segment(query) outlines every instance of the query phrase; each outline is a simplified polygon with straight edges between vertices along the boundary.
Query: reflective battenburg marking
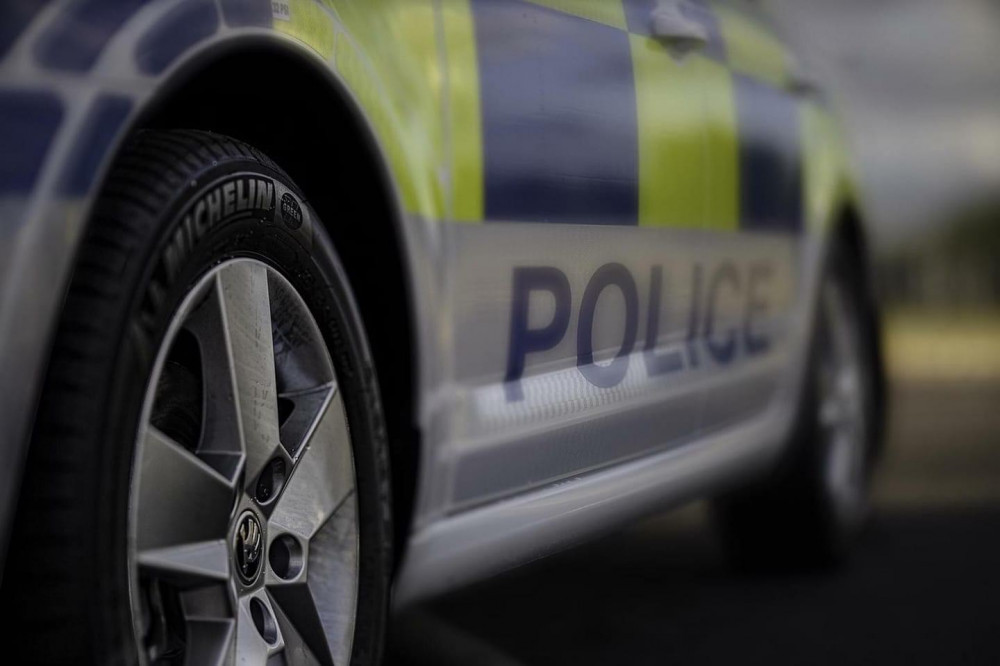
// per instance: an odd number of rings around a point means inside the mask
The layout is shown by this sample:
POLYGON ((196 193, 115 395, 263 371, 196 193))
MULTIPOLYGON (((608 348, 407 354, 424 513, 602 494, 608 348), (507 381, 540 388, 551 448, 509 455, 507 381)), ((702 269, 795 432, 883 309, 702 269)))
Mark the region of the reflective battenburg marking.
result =
POLYGON ((219 24, 218 12, 214 3, 210 0, 187 0, 173 8, 142 37, 136 48, 135 56, 137 64, 142 71, 149 74, 157 74, 163 71, 177 58, 194 45, 215 33, 219 24))
POLYGON ((219 0, 226 24, 235 27, 271 27, 273 18, 271 0, 219 0))
POLYGON ((4 57, 13 44, 35 17, 51 0, 7 0, 0 3, 0 58, 4 57))
POLYGON ((129 98, 113 95, 104 95, 96 100, 82 128, 76 138, 76 142, 69 157, 65 162, 59 183, 60 193, 70 196, 81 196, 87 193, 93 184, 106 154, 132 108, 132 102, 129 98))
POLYGON ((62 104, 54 94, 39 92, 22 92, 9 91, 0 93, 0 144, 7 149, 0 161, 0 194, 26 194, 30 192, 42 167, 47 152, 63 115, 62 104))
POLYGON ((676 60, 660 42, 647 37, 631 35, 640 140, 638 149, 640 178, 639 224, 643 226, 698 228, 734 230, 738 220, 738 141, 731 75, 723 65, 697 54, 690 55, 682 61, 676 60))
POLYGON ((482 113, 486 221, 527 221, 596 224, 637 224, 638 209, 637 122, 633 75, 628 33, 621 29, 517 0, 477 0, 472 4, 476 28, 482 113))
POLYGON ((67 4, 35 46, 35 56, 42 65, 55 69, 81 72, 90 70, 107 44, 122 25, 144 4, 144 0, 78 0, 67 4))
POLYGON ((740 184, 741 228, 751 230, 786 231, 801 231, 803 224, 801 153, 799 131, 799 112, 795 99, 783 91, 741 75, 734 75, 740 142, 740 184))

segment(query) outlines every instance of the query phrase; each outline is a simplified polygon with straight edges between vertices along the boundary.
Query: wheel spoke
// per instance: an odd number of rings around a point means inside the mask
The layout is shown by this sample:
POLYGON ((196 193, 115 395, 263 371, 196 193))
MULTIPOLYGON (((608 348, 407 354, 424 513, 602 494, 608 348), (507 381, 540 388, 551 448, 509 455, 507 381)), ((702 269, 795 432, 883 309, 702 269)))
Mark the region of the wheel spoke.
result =
POLYGON ((140 552, 160 548, 207 541, 224 537, 233 503, 234 491, 228 480, 193 454, 150 425, 143 442, 139 476, 137 546, 140 552))
POLYGON ((138 563, 141 567, 163 573, 184 577, 204 578, 225 581, 229 576, 229 552, 225 540, 220 539, 211 541, 143 550, 138 553, 138 563))
POLYGON ((311 539, 316 532, 330 517, 354 488, 354 473, 352 453, 343 405, 340 395, 333 387, 330 398, 318 416, 318 421, 310 436, 270 520, 271 524, 280 530, 292 532, 307 540, 311 539))
POLYGON ((269 281, 273 340, 275 352, 275 363, 279 390, 288 393, 307 391, 317 386, 333 382, 334 371, 321 334, 306 305, 293 287, 279 276, 272 275, 269 281))
POLYGON ((352 492, 340 505, 328 521, 319 528, 310 545, 306 583, 272 587, 270 593, 311 650, 322 663, 349 664, 352 649, 356 610, 358 563, 358 539, 355 496, 352 492))
POLYGON ((318 417, 326 407, 330 396, 333 385, 329 383, 314 389, 292 393, 285 393, 281 397, 291 408, 290 413, 281 425, 280 430, 281 441, 290 456, 297 458, 312 431, 318 423, 318 417))
POLYGON ((240 431, 239 412, 236 399, 235 384, 221 294, 216 279, 212 279, 203 303, 192 312, 185 323, 185 328, 197 338, 201 354, 204 394, 202 435, 198 452, 200 457, 229 478, 234 478, 243 459, 242 443, 237 435, 240 431))
POLYGON ((820 410, 820 422, 826 429, 836 429, 844 424, 846 416, 843 400, 836 396, 830 396, 821 403, 820 410))
POLYGON ((842 434, 838 434, 832 443, 832 458, 830 466, 832 476, 838 486, 845 486, 849 479, 849 471, 851 463, 851 443, 849 438, 842 434))
POLYGON ((187 651, 192 657, 188 663, 203 664, 207 666, 226 666, 231 663, 228 652, 231 648, 233 628, 231 620, 206 620, 202 621, 188 621, 187 626, 187 651))
POLYGON ((221 269, 218 278, 218 287, 225 330, 228 338, 228 348, 239 412, 247 483, 252 484, 261 470, 274 454, 279 444, 279 423, 267 271, 262 264, 238 262, 221 269))
POLYGON ((239 601, 235 647, 236 653, 235 664, 265 664, 269 656, 281 651, 284 645, 281 629, 276 620, 271 600, 262 590, 242 597, 239 601))
POLYGON ((280 606, 272 600, 272 605, 284 642, 285 663, 307 666, 322 666, 330 663, 317 659, 309 645, 280 606))
POLYGON ((848 365, 839 372, 837 379, 836 390, 841 394, 845 396, 852 396, 857 392, 859 381, 858 374, 854 367, 848 365))
POLYGON ((358 542, 356 497, 353 491, 338 508, 336 512, 315 536, 311 545, 309 562, 310 572, 309 584, 318 603, 320 618, 336 664, 349 664, 353 642, 356 613, 358 573, 358 542))
POLYGON ((234 641, 234 623, 228 600, 228 594, 224 586, 217 585, 188 591, 180 594, 180 602, 186 625, 186 663, 204 664, 214 666, 222 666, 233 663, 231 658, 234 641))

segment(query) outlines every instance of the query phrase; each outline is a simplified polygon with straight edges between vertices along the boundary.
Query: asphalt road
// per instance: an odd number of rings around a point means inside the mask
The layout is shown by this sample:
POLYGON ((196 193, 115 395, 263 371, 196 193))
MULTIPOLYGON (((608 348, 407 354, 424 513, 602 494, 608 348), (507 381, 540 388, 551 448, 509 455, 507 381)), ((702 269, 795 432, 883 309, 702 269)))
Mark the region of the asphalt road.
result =
POLYGON ((910 382, 894 386, 888 451, 877 486, 878 511, 848 567, 832 573, 760 577, 745 577, 730 570, 715 542, 703 508, 697 505, 653 519, 597 542, 545 560, 442 599, 396 619, 388 664, 396 666, 423 664, 537 665, 542 664, 887 664, 1000 664, 1000 381, 910 382))

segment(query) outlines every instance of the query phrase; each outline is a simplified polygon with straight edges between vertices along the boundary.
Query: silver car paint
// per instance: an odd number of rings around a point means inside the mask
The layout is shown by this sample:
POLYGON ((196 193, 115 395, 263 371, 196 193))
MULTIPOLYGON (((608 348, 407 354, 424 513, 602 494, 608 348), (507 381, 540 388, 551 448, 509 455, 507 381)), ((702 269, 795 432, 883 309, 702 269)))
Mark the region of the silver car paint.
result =
MULTIPOLYGON (((821 235, 807 236, 799 243, 759 239, 753 249, 740 236, 590 227, 537 228, 530 225, 465 228, 408 216, 402 225, 417 320, 419 367, 418 423, 423 435, 416 526, 397 586, 400 604, 534 557, 645 512, 712 491, 765 465, 782 440, 803 362, 809 318, 824 241, 821 235), (593 390, 576 379, 571 340, 531 363, 525 384, 530 406, 507 410, 498 398, 506 341, 511 267, 527 263, 564 261, 577 293, 589 271, 609 259, 604 251, 617 244, 617 259, 641 272, 658 252, 683 264, 696 258, 709 262, 726 250, 716 242, 730 243, 733 254, 763 252, 778 258, 784 319, 775 329, 781 340, 767 357, 732 374, 713 368, 687 374, 677 385, 655 384, 633 371, 621 392, 593 390), (538 479, 517 470, 503 489, 479 496, 462 488, 475 487, 477 472, 463 461, 484 450, 516 451, 516 443, 557 433, 576 423, 600 424, 609 413, 638 415, 626 425, 641 430, 651 424, 640 416, 647 404, 675 408, 690 419, 635 450, 615 452, 616 441, 608 432, 606 457, 595 463, 552 470, 538 479), (751 397, 747 420, 701 435, 707 424, 730 421, 726 407, 751 397)), ((93 198, 66 199, 55 195, 56 180, 94 98, 111 91, 134 99, 133 120, 166 80, 138 76, 130 59, 131 40, 166 10, 157 2, 140 11, 134 28, 117 36, 86 81, 37 68, 27 52, 33 36, 23 35, 0 73, 0 86, 43 86, 61 96, 67 117, 56 138, 40 180, 30 196, 0 202, 11 233, 0 240, 0 376, 2 449, 10 462, 0 473, 0 523, 6 532, 10 522, 36 394, 41 381, 50 338, 75 250, 93 198)), ((185 65, 205 56, 224 42, 261 40, 299 51, 321 65, 312 52, 290 39, 262 31, 226 29, 185 56, 185 65)), ((600 319, 598 339, 615 339, 615 317, 600 319)), ((679 312, 668 310, 665 321, 680 322, 679 312)), ((119 129, 115 144, 128 132, 127 122, 119 129)), ((113 148, 100 164, 106 170, 113 148)), ((43 15, 32 30, 50 18, 43 15)))
MULTIPOLYGON (((813 323, 812 313, 828 239, 824 234, 811 234, 789 247, 779 243, 773 248, 793 262, 787 268, 788 308, 780 351, 742 368, 711 371, 675 389, 663 386, 653 399, 638 393, 605 408, 596 401, 571 416, 536 414, 531 427, 499 431, 492 440, 470 441, 453 435, 471 426, 485 429, 475 400, 470 401, 462 381, 443 381, 422 401, 421 422, 427 446, 423 447, 419 505, 414 528, 395 590, 394 604, 402 606, 556 551, 647 514, 717 492, 765 470, 779 452, 790 430, 795 399, 805 375, 807 349, 813 323), (600 442, 613 450, 620 438, 634 436, 644 430, 643 407, 647 402, 656 410, 687 399, 687 407, 700 401, 723 426, 713 429, 702 419, 703 431, 671 448, 671 433, 659 431, 646 452, 618 464, 582 469, 528 491, 465 507, 455 500, 454 491, 463 481, 455 472, 464 455, 492 445, 509 452, 511 461, 517 461, 518 444, 532 440, 542 441, 566 427, 566 422, 583 421, 598 429, 616 413, 637 414, 639 418, 627 418, 619 433, 610 433, 600 442), (761 401, 761 381, 772 390, 761 401), (730 409, 746 418, 730 421, 730 409), (747 404, 754 406, 748 416, 743 410, 747 404)), ((437 364, 437 370, 458 367, 461 346, 452 344, 456 332, 438 328, 431 354, 451 359, 437 364)), ((449 302, 449 312, 459 299, 444 299, 438 290, 421 284, 422 304, 449 302)), ((545 398, 551 402, 581 402, 580 393, 552 391, 545 398)), ((502 336, 506 328, 477 324, 481 336, 502 336)), ((447 263, 438 264, 436 284, 449 282, 447 263)), ((592 227, 550 232, 600 236, 592 227)), ((493 383, 471 391, 498 392, 500 388, 494 367, 493 383)), ((499 278, 483 291, 508 294, 499 278)), ((563 358, 548 375, 558 375, 568 362, 563 358)), ((447 320, 440 309, 427 315, 440 321, 447 320)), ((503 310, 509 303, 502 298, 493 307, 503 310)), ((574 386, 557 380, 545 386, 574 386)), ((660 231, 664 242, 675 234, 660 231)), ((545 373, 534 377, 544 383, 545 373)))

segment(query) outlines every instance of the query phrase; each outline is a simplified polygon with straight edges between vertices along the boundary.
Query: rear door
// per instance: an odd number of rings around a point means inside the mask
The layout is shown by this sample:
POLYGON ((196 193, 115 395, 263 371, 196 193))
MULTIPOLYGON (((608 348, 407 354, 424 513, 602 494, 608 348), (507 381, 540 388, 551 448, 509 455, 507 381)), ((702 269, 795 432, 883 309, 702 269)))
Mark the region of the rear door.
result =
POLYGON ((453 510, 694 440, 705 430, 706 389, 724 381, 745 356, 773 352, 774 313, 783 311, 790 256, 784 243, 767 237, 748 248, 741 244, 741 153, 735 92, 720 33, 709 7, 698 4, 685 9, 710 35, 703 50, 680 57, 653 30, 654 2, 639 0, 475 0, 443 3, 441 24, 445 57, 451 224, 444 225, 452 344, 448 405, 436 424, 451 484, 441 502, 453 510))
POLYGON ((742 350, 722 364, 724 370, 707 394, 703 414, 706 427, 717 428, 749 419, 766 409, 781 390, 790 355, 801 296, 801 265, 803 228, 801 131, 798 100, 790 91, 790 58, 788 52, 752 4, 741 0, 716 0, 707 5, 722 45, 734 116, 732 127, 737 138, 737 182, 734 191, 739 213, 737 231, 718 244, 724 261, 737 260, 743 268, 727 275, 718 272, 719 289, 744 294, 741 299, 719 299, 715 307, 715 319, 731 329, 743 329, 742 350))

